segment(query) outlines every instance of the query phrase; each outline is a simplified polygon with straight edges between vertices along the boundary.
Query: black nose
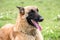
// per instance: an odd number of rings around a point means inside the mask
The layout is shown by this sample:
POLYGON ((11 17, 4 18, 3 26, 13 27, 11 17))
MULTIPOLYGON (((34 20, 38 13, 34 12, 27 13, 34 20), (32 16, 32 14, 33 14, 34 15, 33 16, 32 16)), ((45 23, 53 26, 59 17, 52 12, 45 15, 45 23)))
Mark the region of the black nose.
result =
POLYGON ((39 20, 39 22, 41 22, 45 19, 41 17, 40 17, 39 20))

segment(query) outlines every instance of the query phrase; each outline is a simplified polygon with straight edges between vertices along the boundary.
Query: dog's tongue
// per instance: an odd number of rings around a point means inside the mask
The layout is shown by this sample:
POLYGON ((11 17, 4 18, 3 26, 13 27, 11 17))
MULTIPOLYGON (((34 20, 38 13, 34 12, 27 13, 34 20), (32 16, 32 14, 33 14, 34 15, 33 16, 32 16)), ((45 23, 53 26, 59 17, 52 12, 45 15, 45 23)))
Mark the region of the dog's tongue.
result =
POLYGON ((37 29, 41 30, 42 29, 40 25, 39 27, 39 25, 36 21, 32 20, 31 20, 34 25, 35 25, 37 29))

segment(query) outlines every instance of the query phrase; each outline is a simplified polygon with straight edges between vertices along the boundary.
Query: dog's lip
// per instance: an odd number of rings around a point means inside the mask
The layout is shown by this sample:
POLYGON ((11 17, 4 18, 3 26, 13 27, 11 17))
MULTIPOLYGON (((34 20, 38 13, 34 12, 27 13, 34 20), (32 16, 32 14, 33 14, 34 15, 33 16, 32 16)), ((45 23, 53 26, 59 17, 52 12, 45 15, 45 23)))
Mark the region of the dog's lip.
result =
POLYGON ((38 24, 39 23, 33 20, 31 20, 34 25, 37 29, 42 30, 41 26, 38 24))

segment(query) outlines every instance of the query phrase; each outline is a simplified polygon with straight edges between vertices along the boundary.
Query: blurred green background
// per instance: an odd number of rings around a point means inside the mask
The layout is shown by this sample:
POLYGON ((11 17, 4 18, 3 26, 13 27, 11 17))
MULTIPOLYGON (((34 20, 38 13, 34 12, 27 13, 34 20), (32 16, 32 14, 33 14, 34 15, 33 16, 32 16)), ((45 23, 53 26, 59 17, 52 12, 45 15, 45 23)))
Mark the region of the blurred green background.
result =
POLYGON ((16 18, 18 13, 19 13, 17 8, 15 7, 18 6, 27 6, 31 5, 36 6, 38 7, 40 11, 39 11, 42 16, 44 17, 44 21, 39 24, 42 25, 43 30, 42 31, 42 35, 43 33, 44 40, 60 40, 60 0, 0 0, 0 27, 8 23, 15 23, 16 18))

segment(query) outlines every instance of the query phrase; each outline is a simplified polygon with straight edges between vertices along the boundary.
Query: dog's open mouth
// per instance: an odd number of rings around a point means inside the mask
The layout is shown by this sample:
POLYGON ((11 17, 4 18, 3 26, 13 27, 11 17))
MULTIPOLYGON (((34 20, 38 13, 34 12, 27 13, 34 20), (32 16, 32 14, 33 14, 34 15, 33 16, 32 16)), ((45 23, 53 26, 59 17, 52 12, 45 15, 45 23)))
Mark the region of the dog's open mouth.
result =
POLYGON ((40 25, 38 24, 39 23, 33 20, 31 20, 35 27, 40 30, 42 29, 40 25))

